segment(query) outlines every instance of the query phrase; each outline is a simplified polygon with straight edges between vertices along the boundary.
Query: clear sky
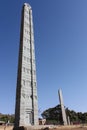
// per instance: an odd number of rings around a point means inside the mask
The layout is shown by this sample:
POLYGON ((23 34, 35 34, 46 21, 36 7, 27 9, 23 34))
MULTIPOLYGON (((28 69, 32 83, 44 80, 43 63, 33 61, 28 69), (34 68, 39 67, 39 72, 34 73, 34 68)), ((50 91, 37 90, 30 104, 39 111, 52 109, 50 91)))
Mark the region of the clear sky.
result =
POLYGON ((15 107, 16 83, 17 76, 18 54, 20 34, 20 28, 21 12, 22 6, 24 2, 30 3, 32 7, 33 13, 34 28, 35 40, 36 58, 37 76, 38 97, 38 101, 39 109, 42 111, 48 108, 53 107, 59 104, 58 93, 58 88, 62 88, 65 106, 78 112, 87 112, 87 0, 0 0, 0 113, 14 113, 15 107))

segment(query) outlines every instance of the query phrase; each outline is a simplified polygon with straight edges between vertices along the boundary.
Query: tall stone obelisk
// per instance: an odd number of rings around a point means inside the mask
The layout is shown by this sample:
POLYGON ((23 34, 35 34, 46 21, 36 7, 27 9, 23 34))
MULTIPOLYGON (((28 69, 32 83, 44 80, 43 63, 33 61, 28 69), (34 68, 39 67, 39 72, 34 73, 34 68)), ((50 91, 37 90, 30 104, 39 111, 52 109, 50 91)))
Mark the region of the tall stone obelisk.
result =
POLYGON ((15 115, 15 123, 14 127, 25 126, 33 125, 37 125, 38 123, 38 109, 37 92, 36 74, 35 60, 35 56, 34 41, 33 21, 32 18, 32 10, 30 5, 26 3, 24 3, 22 10, 21 24, 20 37, 19 57, 18 64, 17 84, 16 93, 16 98, 15 115))
POLYGON ((67 121, 66 114, 64 106, 63 98, 62 94, 62 90, 60 89, 59 88, 58 92, 60 104, 62 113, 63 125, 67 125, 67 121))

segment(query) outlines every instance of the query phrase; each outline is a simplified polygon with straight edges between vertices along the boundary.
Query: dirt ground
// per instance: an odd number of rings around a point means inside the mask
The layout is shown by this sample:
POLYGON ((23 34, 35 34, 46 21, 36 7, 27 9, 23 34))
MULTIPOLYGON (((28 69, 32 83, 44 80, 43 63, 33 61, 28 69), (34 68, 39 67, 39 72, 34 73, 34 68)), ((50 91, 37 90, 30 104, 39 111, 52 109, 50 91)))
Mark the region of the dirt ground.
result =
MULTIPOLYGON (((87 130, 87 126, 55 126, 52 128, 46 127, 41 129, 42 130, 87 130)), ((5 126, 7 127, 3 126, 0 126, 0 130, 13 130, 13 126, 5 126)), ((36 129, 39 130, 40 130, 40 129, 36 129)), ((35 130, 35 128, 33 129, 35 130)), ((28 128, 28 130, 29 130, 29 129, 28 128)), ((31 130, 31 129, 30 128, 30 130, 31 130)))
POLYGON ((63 127, 58 127, 52 130, 87 130, 87 127, 85 126, 66 126, 68 127, 61 126, 63 127))
POLYGON ((0 130, 12 130, 13 128, 13 126, 5 126, 7 127, 3 126, 0 126, 0 130))

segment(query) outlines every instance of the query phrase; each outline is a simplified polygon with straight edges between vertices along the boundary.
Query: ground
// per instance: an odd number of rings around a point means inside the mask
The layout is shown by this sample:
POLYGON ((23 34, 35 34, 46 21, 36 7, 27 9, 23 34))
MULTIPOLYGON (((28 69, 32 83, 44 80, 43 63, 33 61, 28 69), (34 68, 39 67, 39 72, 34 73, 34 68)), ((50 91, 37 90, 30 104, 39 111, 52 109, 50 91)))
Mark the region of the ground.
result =
MULTIPOLYGON (((76 125, 78 126, 45 126, 47 127, 43 126, 42 125, 42 129, 40 125, 40 127, 36 127, 37 130, 41 130, 39 129, 44 130, 87 130, 87 126, 79 125, 81 126, 76 125)), ((5 126, 7 127, 3 126, 0 126, 0 130, 13 130, 13 126, 5 126)), ((35 130, 35 128, 31 129, 30 127, 28 128, 27 129, 28 130, 33 130, 34 129, 35 130)), ((25 130, 26 130, 26 129, 25 129, 25 130)))
POLYGON ((12 130, 13 128, 13 126, 5 126, 7 127, 3 126, 0 126, 0 130, 12 130))

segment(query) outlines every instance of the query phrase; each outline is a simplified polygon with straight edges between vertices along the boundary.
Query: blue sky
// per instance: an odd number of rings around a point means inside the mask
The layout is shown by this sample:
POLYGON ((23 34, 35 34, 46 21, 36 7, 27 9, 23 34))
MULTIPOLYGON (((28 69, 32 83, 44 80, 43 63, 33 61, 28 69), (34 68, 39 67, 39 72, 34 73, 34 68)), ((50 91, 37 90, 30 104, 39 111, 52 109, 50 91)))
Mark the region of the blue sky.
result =
POLYGON ((13 0, 15 1, 9 0, 1 0, 0 3, 0 113, 14 113, 15 107, 16 83, 17 76, 18 54, 20 34, 20 28, 21 12, 22 6, 24 2, 30 3, 32 7, 33 12, 34 30, 35 38, 36 60, 37 73, 38 101, 39 109, 42 111, 48 108, 53 107, 59 104, 58 93, 58 88, 62 88, 65 106, 76 111, 87 112, 87 105, 86 101, 87 97, 87 0, 13 0))

